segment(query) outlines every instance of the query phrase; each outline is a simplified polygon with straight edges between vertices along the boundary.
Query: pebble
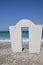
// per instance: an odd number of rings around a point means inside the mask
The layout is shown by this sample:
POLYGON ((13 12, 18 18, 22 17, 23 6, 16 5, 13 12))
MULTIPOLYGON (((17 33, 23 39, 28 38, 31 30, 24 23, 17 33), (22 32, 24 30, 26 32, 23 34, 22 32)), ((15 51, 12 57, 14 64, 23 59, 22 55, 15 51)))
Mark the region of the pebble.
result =
POLYGON ((38 54, 34 53, 36 54, 29 54, 28 50, 29 51, 28 49, 23 49, 25 50, 21 53, 14 53, 10 50, 12 49, 10 48, 6 49, 0 49, 0 65, 43 65, 43 48, 42 48, 40 53, 38 54), (7 62, 4 61, 5 59, 6 61, 7 62), (3 59, 4 59, 4 60, 3 61, 3 59))

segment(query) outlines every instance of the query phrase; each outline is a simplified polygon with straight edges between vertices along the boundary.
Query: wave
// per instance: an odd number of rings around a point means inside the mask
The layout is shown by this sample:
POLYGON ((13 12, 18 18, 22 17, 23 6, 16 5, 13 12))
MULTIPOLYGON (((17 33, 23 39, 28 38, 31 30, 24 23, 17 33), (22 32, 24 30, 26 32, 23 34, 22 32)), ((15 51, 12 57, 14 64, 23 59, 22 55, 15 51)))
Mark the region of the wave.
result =
POLYGON ((11 40, 9 39, 0 39, 0 42, 11 42, 11 40))
MULTIPOLYGON (((0 42, 11 42, 11 40, 9 39, 0 39, 0 42)), ((29 39, 24 39, 22 40, 23 44, 26 43, 30 42, 29 41, 29 39)), ((40 41, 43 42, 43 39, 40 41)))

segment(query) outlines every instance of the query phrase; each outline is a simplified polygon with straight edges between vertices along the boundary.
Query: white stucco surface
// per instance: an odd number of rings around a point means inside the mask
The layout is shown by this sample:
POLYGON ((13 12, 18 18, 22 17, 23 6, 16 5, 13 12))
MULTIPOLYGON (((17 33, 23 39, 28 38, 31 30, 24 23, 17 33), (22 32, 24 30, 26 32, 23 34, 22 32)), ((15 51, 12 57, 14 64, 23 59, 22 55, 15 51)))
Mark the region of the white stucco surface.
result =
POLYGON ((21 33, 22 35, 21 31, 21 27, 28 27, 29 29, 29 53, 36 53, 40 52, 40 48, 41 40, 42 28, 42 26, 40 25, 36 25, 33 23, 32 22, 32 21, 26 19, 22 19, 24 20, 20 20, 15 26, 9 26, 10 34, 11 41, 12 51, 15 52, 22 52, 22 38, 21 33))
POLYGON ((29 36, 29 53, 36 53, 40 52, 41 42, 42 29, 42 26, 37 25, 35 26, 31 28, 30 27, 29 36))
POLYGON ((14 27, 15 26, 11 26, 10 29, 10 33, 11 41, 12 51, 15 52, 22 52, 22 49, 21 38, 20 30, 19 29, 14 27))

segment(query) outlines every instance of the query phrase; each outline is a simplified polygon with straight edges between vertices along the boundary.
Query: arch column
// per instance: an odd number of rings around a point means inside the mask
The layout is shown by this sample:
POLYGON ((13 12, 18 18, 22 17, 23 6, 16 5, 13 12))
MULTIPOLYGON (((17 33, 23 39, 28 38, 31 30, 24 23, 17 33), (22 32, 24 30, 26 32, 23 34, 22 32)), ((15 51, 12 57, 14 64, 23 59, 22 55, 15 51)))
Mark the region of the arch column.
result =
POLYGON ((29 53, 36 53, 40 52, 41 39, 42 33, 42 26, 38 25, 34 26, 36 27, 30 27, 29 34, 29 53))
POLYGON ((10 35, 11 43, 12 51, 15 52, 22 52, 22 48, 21 39, 21 28, 17 28, 13 26, 10 26, 10 35))

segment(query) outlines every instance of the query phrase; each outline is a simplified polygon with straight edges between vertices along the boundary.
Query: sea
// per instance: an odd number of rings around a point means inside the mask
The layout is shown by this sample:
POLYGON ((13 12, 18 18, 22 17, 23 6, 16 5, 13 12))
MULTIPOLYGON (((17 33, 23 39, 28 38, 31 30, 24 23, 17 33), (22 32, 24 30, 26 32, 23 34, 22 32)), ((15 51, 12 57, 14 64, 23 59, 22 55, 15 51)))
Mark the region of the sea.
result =
MULTIPOLYGON (((10 39, 10 32, 8 31, 0 31, 0 39, 1 43, 3 41, 9 41, 10 39)), ((29 32, 27 31, 22 31, 22 38, 26 40, 25 41, 29 38, 29 34, 28 36, 29 32)), ((43 40, 43 30, 42 33, 42 37, 41 37, 43 40)))

